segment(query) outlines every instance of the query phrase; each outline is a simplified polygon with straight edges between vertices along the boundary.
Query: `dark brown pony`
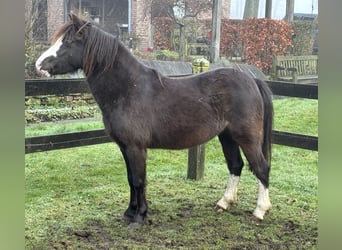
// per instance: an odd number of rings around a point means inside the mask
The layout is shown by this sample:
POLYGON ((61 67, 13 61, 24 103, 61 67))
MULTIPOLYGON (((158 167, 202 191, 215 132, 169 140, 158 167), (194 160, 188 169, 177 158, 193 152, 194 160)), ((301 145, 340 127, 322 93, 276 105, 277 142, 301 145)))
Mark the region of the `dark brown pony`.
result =
POLYGON ((248 160, 250 169, 259 180, 258 199, 253 215, 262 220, 265 213, 271 206, 268 193, 271 150, 271 136, 273 117, 273 110, 270 90, 263 81, 251 78, 245 74, 234 69, 222 68, 188 77, 174 78, 163 76, 154 69, 145 66, 137 60, 119 40, 90 23, 80 19, 71 13, 70 20, 57 31, 52 45, 36 62, 37 70, 46 75, 69 73, 83 68, 90 88, 101 110, 106 132, 120 147, 126 164, 128 180, 130 188, 130 203, 123 217, 134 223, 143 224, 148 213, 145 195, 146 183, 146 166, 147 148, 183 149, 204 143, 218 135, 227 162, 230 175, 224 196, 217 203, 216 210, 225 210, 237 200, 237 188, 243 165, 240 148, 248 160))

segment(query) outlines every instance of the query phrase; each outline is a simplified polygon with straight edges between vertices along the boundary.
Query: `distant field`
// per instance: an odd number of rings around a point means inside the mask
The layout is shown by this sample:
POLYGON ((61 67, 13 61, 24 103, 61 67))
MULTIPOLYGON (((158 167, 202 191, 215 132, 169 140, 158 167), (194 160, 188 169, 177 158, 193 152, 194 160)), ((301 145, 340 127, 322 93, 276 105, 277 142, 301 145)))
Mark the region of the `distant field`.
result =
MULTIPOLYGON (((223 195, 228 177, 228 173, 218 140, 215 139, 206 144, 206 162, 204 179, 197 181, 186 180, 187 164, 187 150, 150 150, 148 154, 147 173, 148 184, 147 189, 150 225, 137 230, 128 229, 121 218, 128 204, 129 191, 124 162, 117 146, 113 143, 30 154, 25 155, 25 231, 26 249, 317 249, 317 219, 318 152, 274 145, 272 167, 270 179, 270 195, 273 207, 262 222, 253 220, 251 212, 255 206, 257 196, 257 180, 245 166, 238 192, 239 198, 237 206, 221 214, 217 214, 212 210, 218 199, 223 195)), ((318 100, 287 98, 274 100, 275 112, 275 129, 318 136, 318 100)), ((32 136, 103 128, 101 121, 86 121, 80 122, 67 122, 30 125, 26 130, 26 136, 32 136)))

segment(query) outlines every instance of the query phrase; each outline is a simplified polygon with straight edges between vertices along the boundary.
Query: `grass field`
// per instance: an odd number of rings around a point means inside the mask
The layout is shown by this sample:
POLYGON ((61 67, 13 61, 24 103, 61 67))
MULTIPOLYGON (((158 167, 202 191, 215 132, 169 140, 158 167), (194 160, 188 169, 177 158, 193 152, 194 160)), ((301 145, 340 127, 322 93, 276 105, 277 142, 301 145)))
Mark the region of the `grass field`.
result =
MULTIPOLYGON (((129 192, 124 163, 118 147, 112 143, 30 154, 25 156, 26 193, 25 200, 25 235, 26 249, 317 249, 317 219, 318 152, 274 145, 272 167, 270 178, 270 195, 273 207, 262 222, 254 220, 251 213, 255 206, 257 195, 257 180, 246 167, 243 171, 238 193, 238 204, 220 215, 213 211, 214 206, 225 190, 228 174, 218 140, 215 139, 206 144, 206 154, 205 177, 200 181, 186 180, 187 164, 187 150, 172 151, 168 150, 152 150, 148 151, 147 174, 148 183, 147 196, 149 207, 149 225, 137 230, 127 228, 127 223, 120 219, 128 204, 129 192)), ((275 129, 318 136, 317 117, 318 104, 316 100, 288 99, 274 100, 275 112, 275 129)), ((102 124, 96 120, 82 123, 40 124, 28 127, 25 136, 89 129, 101 128, 102 124)))

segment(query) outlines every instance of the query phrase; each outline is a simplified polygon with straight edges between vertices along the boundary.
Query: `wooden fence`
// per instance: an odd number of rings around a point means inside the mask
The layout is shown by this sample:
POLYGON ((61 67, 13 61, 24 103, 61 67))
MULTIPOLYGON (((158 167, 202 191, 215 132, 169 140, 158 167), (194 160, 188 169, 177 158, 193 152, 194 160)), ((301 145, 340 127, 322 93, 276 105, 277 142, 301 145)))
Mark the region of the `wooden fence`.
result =
MULTIPOLYGON (((31 137, 25 138, 25 153, 30 153, 44 151, 67 148, 104 143, 112 141, 105 133, 103 129, 99 130, 97 130, 60 134, 43 136, 31 137)), ((77 93, 89 93, 90 91, 84 79, 37 79, 33 80, 25 80, 25 96, 52 95, 61 94, 65 95, 77 93)), ((272 81, 267 81, 274 95, 303 98, 316 99, 318 98, 318 86, 315 84, 298 84, 286 82, 272 81)), ((318 149, 318 137, 279 131, 273 131, 273 143, 288 146, 317 151, 318 149)))
MULTIPOLYGON (((94 130, 42 136, 31 137, 25 138, 25 153, 31 153, 52 150, 83 146, 111 142, 111 140, 105 133, 103 129, 94 130)), ((25 80, 25 96, 52 95, 65 95, 79 93, 89 93, 90 91, 86 82, 82 79, 40 79, 36 80, 25 80)), ((274 95, 301 98, 318 99, 318 84, 297 84, 288 82, 272 81, 267 81, 274 95)), ((273 130, 272 136, 272 143, 277 144, 305 149, 318 151, 318 137, 273 130)), ((188 162, 188 177, 194 179, 200 179, 203 174, 204 168, 204 145, 189 149, 188 162)))

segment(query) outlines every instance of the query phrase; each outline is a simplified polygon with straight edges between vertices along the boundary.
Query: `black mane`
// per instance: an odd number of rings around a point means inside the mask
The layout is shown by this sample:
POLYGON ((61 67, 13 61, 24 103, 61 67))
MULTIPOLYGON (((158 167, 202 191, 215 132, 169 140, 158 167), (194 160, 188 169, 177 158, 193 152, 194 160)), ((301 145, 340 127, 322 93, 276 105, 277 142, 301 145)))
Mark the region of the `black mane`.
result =
POLYGON ((84 49, 83 70, 87 76, 91 75, 97 64, 102 68, 102 73, 106 72, 110 68, 114 65, 115 59, 117 54, 120 41, 112 35, 100 29, 93 25, 89 26, 89 32, 86 44, 84 49))

